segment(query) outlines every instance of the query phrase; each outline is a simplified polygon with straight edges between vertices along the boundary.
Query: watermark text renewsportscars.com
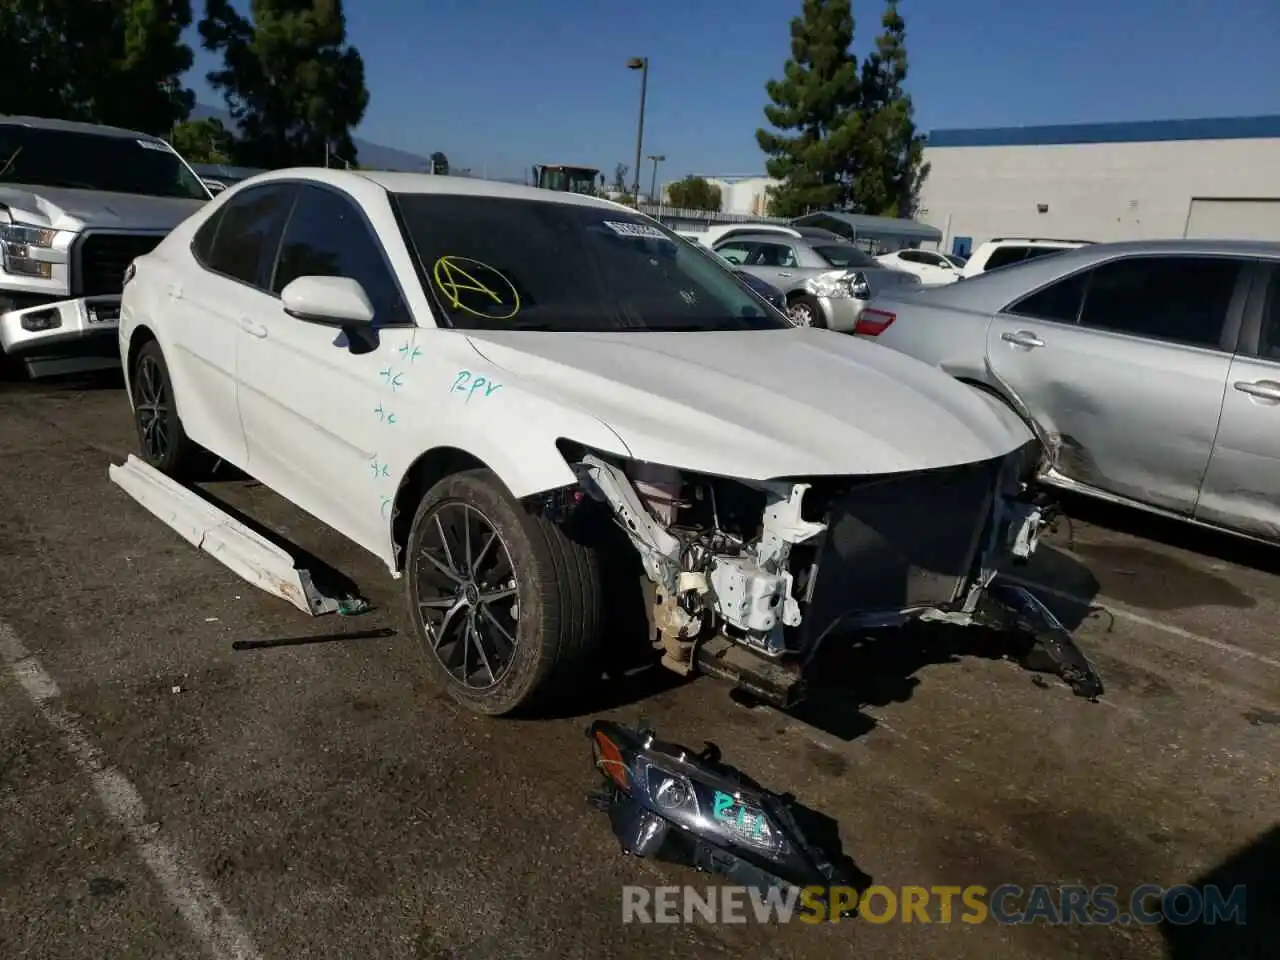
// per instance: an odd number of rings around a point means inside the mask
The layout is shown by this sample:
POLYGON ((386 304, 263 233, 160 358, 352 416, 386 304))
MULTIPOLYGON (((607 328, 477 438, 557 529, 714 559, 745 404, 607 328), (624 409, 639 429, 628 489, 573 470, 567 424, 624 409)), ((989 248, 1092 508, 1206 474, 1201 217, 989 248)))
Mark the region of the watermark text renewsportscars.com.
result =
POLYGON ((1051 885, 1023 886, 1008 884, 990 888, 979 886, 872 886, 860 891, 851 887, 815 887, 762 890, 738 886, 623 886, 622 891, 622 922, 627 923, 744 923, 835 922, 854 912, 862 922, 885 923, 1045 924, 1056 925, 1246 924, 1248 893, 1243 884, 1226 891, 1217 887, 1141 885, 1123 895, 1117 886, 1051 885))

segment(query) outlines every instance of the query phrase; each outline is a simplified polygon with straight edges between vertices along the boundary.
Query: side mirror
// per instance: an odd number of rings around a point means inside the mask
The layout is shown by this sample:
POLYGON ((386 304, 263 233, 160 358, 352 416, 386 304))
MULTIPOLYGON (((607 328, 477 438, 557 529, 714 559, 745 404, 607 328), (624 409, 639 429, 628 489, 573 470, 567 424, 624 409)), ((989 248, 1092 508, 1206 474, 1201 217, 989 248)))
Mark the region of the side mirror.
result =
POLYGON ((281 297, 284 311, 291 316, 304 321, 345 328, 372 325, 375 310, 361 284, 352 278, 324 276, 303 276, 295 279, 282 290, 281 297))

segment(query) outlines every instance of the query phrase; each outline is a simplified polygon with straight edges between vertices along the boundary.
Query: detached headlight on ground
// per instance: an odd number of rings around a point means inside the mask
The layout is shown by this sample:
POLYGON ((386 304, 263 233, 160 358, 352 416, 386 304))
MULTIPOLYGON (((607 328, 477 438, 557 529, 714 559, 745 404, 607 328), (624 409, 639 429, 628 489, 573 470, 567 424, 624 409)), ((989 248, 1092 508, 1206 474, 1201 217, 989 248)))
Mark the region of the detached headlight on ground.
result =
POLYGON ((818 849, 804 836, 791 810, 790 801, 761 787, 736 769, 721 763, 712 747, 698 754, 680 745, 660 743, 650 731, 633 731, 608 721, 596 721, 589 729, 595 763, 606 779, 605 790, 593 796, 597 806, 608 812, 612 827, 625 853, 669 861, 728 876, 736 883, 759 888, 852 886, 855 876, 834 856, 818 849))

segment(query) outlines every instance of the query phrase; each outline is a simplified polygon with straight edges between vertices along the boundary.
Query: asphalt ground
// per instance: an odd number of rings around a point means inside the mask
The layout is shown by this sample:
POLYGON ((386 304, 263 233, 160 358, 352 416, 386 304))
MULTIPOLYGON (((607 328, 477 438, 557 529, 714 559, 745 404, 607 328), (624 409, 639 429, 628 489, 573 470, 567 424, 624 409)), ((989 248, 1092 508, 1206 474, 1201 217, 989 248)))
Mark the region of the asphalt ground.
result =
POLYGON ((1275 552, 1080 503, 1022 574, 1072 627, 1108 683, 1099 703, 1078 699, 1054 679, 1046 685, 957 630, 932 643, 883 641, 848 651, 800 718, 736 702, 720 682, 644 676, 603 688, 589 712, 552 719, 500 722, 464 712, 428 683, 401 608, 399 587, 374 560, 250 480, 224 480, 205 489, 350 577, 374 606, 364 617, 312 619, 253 587, 183 541, 108 481, 107 468, 135 448, 129 411, 118 380, 6 383, 0 394, 0 957, 159 957, 777 957, 1098 958, 1279 957, 1280 849, 1280 563, 1275 552), (1123 895, 1143 883, 1248 885, 1246 924, 1059 925, 944 922, 848 920, 837 924, 623 924, 622 885, 708 885, 705 875, 622 855, 604 819, 583 801, 596 782, 583 729, 595 716, 649 720, 666 740, 717 743, 726 759, 837 824, 844 851, 873 882, 888 887, 1113 884, 1123 895), (233 643, 392 628, 393 636, 233 650, 233 643))

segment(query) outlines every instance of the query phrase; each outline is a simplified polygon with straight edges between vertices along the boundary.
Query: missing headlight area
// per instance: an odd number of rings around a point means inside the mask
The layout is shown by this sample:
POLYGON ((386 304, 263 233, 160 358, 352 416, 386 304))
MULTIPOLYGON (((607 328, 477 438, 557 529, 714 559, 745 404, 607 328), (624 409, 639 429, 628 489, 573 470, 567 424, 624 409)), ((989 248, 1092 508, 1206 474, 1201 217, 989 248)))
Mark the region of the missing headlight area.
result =
POLYGON ((584 493, 607 506, 637 552, 652 590, 649 600, 652 633, 665 667, 684 675, 700 667, 741 682, 766 699, 786 700, 799 694, 803 671, 829 634, 893 626, 914 619, 942 620, 957 624, 992 623, 990 586, 999 569, 1033 555, 1048 508, 1025 485, 1026 450, 987 461, 893 475, 749 481, 707 476, 585 451, 572 462, 584 493))

